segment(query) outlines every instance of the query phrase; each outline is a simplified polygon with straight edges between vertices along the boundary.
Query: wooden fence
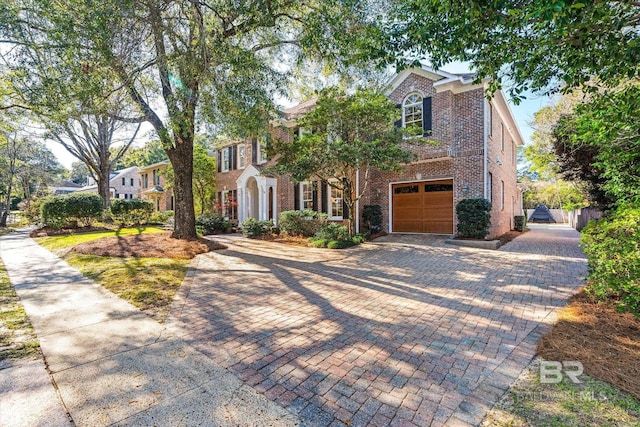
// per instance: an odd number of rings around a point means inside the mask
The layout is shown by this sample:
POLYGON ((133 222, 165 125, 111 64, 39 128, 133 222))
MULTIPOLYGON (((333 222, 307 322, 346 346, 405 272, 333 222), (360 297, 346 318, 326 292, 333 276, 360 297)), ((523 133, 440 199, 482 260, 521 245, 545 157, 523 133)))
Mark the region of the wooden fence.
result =
POLYGON ((602 212, 596 209, 590 208, 583 208, 581 209, 569 211, 568 216, 568 221, 569 225, 579 231, 587 225, 589 221, 600 218, 603 216, 602 212))

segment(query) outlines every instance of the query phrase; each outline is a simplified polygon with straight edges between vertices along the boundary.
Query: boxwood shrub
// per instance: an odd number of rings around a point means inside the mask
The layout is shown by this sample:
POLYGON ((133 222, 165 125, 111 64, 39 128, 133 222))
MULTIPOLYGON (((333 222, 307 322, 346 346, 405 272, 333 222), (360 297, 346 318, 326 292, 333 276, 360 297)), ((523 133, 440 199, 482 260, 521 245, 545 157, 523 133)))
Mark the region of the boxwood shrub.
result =
POLYGON ((255 238, 263 236, 270 235, 274 225, 271 220, 257 220, 253 218, 249 218, 242 222, 242 230, 244 235, 251 238, 255 238))
POLYGON ((486 237, 489 231, 490 223, 490 217, 491 203, 487 200, 483 198, 476 198, 472 199, 462 199, 456 206, 456 213, 458 222, 457 227, 459 237, 482 239, 486 237))
POLYGON ((151 201, 139 199, 116 199, 111 202, 110 209, 113 219, 118 223, 122 225, 138 225, 147 223, 154 210, 154 206, 151 201))
POLYGON ((516 215, 518 216, 514 216, 514 229, 517 231, 523 232, 525 230, 526 226, 527 220, 526 216, 522 215, 516 215))
POLYGON ((223 217, 216 213, 210 212, 206 212, 197 217, 196 221, 196 225, 202 232, 202 234, 206 235, 225 232, 230 229, 232 225, 229 221, 225 221, 223 217))
POLYGON ((309 237, 313 236, 328 223, 328 216, 329 215, 310 210, 305 210, 301 211, 295 210, 281 212, 279 219, 279 227, 282 232, 291 236, 296 236, 309 237))
POLYGON ((103 207, 103 202, 101 197, 97 194, 77 193, 73 193, 67 195, 50 197, 42 203, 41 210, 41 215, 44 225, 57 228, 81 225, 90 225, 102 217, 103 207))

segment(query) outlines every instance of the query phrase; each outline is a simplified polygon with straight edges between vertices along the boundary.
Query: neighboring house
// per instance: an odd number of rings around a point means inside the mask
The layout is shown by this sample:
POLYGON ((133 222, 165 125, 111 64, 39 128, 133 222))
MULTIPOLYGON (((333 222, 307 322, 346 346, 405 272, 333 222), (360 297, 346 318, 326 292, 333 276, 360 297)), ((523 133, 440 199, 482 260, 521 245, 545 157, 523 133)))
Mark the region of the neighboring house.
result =
POLYGON ((72 193, 83 187, 81 185, 71 181, 62 181, 48 187, 48 190, 52 192, 55 195, 62 195, 72 193))
MULTIPOLYGON (((109 188, 111 199, 131 199, 140 197, 140 190, 139 169, 137 166, 135 166, 110 173, 109 188)), ((97 184, 93 178, 88 177, 88 185, 75 190, 78 192, 94 193, 98 194, 97 184)))
MULTIPOLYGON (((437 145, 423 145, 415 148, 418 159, 398 172, 371 171, 369 191, 357 204, 356 228, 359 228, 363 205, 379 204, 383 211, 383 230, 393 232, 454 234, 456 225, 455 206, 458 201, 468 198, 486 198, 492 202, 490 237, 495 237, 512 229, 514 216, 522 213, 522 193, 516 182, 517 146, 524 143, 507 101, 501 92, 496 92, 490 101, 485 98, 485 85, 472 83, 474 77, 468 74, 458 75, 423 67, 403 70, 389 82, 386 94, 403 111, 399 126, 421 127, 425 138, 437 141, 437 145)), ((280 211, 295 209, 311 209, 328 213, 331 219, 339 221, 349 217, 343 202, 341 192, 321 182, 294 183, 288 176, 261 175, 262 170, 270 161, 263 155, 268 139, 254 139, 226 145, 218 149, 218 200, 224 215, 240 222, 249 217, 277 220, 280 211)), ((280 132, 289 128, 291 135, 298 131, 295 120, 314 106, 312 100, 284 111, 280 132)))
POLYGON ((174 197, 172 191, 166 188, 166 178, 165 176, 169 163, 168 160, 139 168, 139 177, 141 185, 141 198, 145 200, 149 200, 153 202, 155 211, 161 211, 174 210, 174 197))

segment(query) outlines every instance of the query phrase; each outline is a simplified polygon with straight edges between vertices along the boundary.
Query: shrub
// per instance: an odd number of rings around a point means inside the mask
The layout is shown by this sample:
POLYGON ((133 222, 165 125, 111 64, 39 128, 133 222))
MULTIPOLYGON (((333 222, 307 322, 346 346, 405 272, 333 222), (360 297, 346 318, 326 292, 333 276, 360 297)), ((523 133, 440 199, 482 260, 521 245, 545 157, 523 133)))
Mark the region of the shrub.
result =
POLYGON ((332 249, 342 249, 347 247, 350 246, 350 242, 345 240, 333 240, 328 242, 327 247, 327 248, 332 249))
POLYGON ((55 228, 60 228, 66 226, 73 226, 79 223, 90 226, 92 222, 100 219, 103 211, 103 202, 100 196, 95 194, 77 193, 61 196, 51 197, 44 201, 41 207, 41 215, 44 224, 55 228))
POLYGON ((381 232, 382 228, 382 222, 383 218, 381 206, 379 205, 365 205, 363 208, 363 222, 365 227, 372 233, 377 233, 381 232))
POLYGON ((313 239, 311 242, 312 246, 316 248, 326 248, 329 241, 325 239, 313 239))
POLYGON ((210 212, 206 212, 196 218, 196 226, 202 230, 202 234, 206 235, 211 234, 217 233, 224 232, 231 227, 231 223, 227 221, 220 215, 216 213, 210 212))
POLYGON ((343 225, 336 223, 329 223, 314 234, 314 239, 322 239, 330 241, 335 240, 349 240, 350 238, 347 228, 343 225))
POLYGON ((151 201, 139 199, 116 199, 111 202, 110 210, 114 220, 121 225, 129 225, 133 224, 137 225, 147 223, 154 209, 154 205, 151 201))
POLYGON ((169 219, 174 217, 174 211, 170 210, 166 211, 156 211, 152 213, 149 219, 150 224, 151 223, 162 224, 168 223, 169 219))
POLYGON ((257 220, 253 218, 249 218, 242 222, 242 226, 243 234, 249 237, 254 238, 259 237, 270 234, 273 227, 273 222, 270 220, 257 220))
POLYGON ((482 198, 466 199, 460 201, 456 206, 456 213, 458 221, 457 230, 458 234, 462 237, 482 239, 486 237, 489 231, 491 203, 487 200, 482 198))
POLYGON ((526 216, 522 215, 516 215, 518 216, 514 216, 514 229, 517 231, 523 232, 525 230, 526 226, 526 216))
POLYGON ((363 243, 368 239, 367 235, 363 234, 358 234, 354 236, 351 239, 354 245, 358 245, 363 243))
POLYGON ((590 222, 582 231, 581 244, 588 259, 589 283, 586 290, 600 300, 614 299, 618 301, 618 310, 632 312, 635 316, 640 318, 640 205, 634 206, 624 206, 619 208, 609 217, 590 222))
POLYGON ((328 223, 328 215, 310 210, 296 211, 298 210, 282 211, 279 220, 279 226, 281 231, 286 234, 292 236, 298 236, 309 237, 313 236, 324 226, 328 223))
POLYGON ((31 224, 35 224, 41 222, 42 218, 41 213, 41 209, 42 205, 48 198, 42 197, 37 198, 31 199, 29 205, 22 210, 23 215, 31 224))

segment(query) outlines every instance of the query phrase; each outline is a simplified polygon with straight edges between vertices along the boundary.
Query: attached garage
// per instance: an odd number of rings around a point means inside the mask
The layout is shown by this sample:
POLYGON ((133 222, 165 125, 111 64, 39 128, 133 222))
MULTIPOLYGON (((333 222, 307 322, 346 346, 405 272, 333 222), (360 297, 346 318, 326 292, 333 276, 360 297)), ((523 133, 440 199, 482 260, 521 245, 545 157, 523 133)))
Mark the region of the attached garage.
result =
POLYGON ((454 216, 453 201, 453 180, 440 180, 436 181, 426 181, 397 184, 392 184, 392 232, 429 233, 453 234, 453 220, 454 216))

